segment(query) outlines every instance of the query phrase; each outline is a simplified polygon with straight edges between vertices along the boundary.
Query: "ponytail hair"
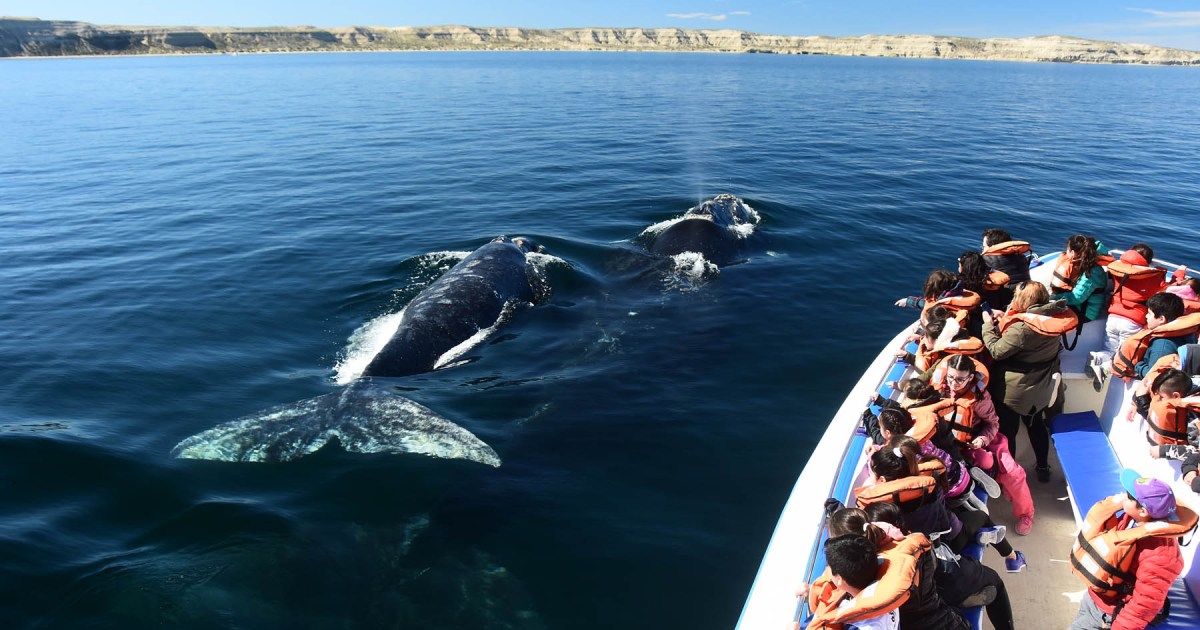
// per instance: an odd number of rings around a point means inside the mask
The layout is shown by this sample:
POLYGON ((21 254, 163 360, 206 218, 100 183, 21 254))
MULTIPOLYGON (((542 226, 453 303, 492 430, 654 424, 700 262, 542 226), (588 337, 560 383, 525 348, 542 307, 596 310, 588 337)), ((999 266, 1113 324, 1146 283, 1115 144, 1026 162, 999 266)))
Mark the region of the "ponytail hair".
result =
MULTIPOLYGON (((918 457, 919 449, 915 452, 906 449, 898 445, 898 439, 908 436, 894 436, 881 449, 872 454, 870 461, 870 467, 873 473, 886 481, 893 481, 918 474, 918 457)), ((912 438, 908 438, 911 442, 916 443, 912 438)))
POLYGON ((857 508, 842 508, 831 515, 828 522, 828 526, 830 537, 849 535, 863 536, 869 540, 877 547, 881 546, 889 537, 886 532, 877 526, 871 524, 867 512, 857 508))
POLYGON ((1097 257, 1096 241, 1094 237, 1082 234, 1075 234, 1068 238, 1066 245, 1066 249, 1074 253, 1076 262, 1069 279, 1072 283, 1077 281, 1085 273, 1095 266, 1097 257))
POLYGON ((867 506, 865 511, 867 516, 871 522, 880 522, 892 525, 899 529, 906 534, 908 531, 904 526, 903 517, 903 513, 899 505, 891 502, 882 501, 873 503, 867 506))
POLYGON ((881 410, 878 418, 879 426, 894 435, 902 435, 912 428, 914 421, 909 412, 902 408, 889 407, 881 410))

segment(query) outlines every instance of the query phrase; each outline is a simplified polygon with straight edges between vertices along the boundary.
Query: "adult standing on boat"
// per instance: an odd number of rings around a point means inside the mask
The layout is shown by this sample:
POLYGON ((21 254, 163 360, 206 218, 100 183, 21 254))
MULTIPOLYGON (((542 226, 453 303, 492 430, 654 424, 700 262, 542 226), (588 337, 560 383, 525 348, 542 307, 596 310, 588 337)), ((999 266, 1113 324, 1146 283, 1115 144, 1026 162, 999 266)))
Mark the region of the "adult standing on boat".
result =
POLYGON ((1059 385, 1056 374, 1060 372, 1059 355, 1063 331, 1078 324, 1077 318, 1063 301, 1050 302, 1047 287, 1037 282, 1029 281, 1019 285, 1007 312, 998 318, 985 312, 984 343, 994 360, 990 387, 992 396, 997 404, 1000 431, 1007 437, 1010 451, 1015 457, 1016 439, 1020 424, 1025 424, 1036 459, 1036 471, 1039 482, 1049 482, 1050 472, 1048 463, 1049 431, 1045 416, 1059 385))

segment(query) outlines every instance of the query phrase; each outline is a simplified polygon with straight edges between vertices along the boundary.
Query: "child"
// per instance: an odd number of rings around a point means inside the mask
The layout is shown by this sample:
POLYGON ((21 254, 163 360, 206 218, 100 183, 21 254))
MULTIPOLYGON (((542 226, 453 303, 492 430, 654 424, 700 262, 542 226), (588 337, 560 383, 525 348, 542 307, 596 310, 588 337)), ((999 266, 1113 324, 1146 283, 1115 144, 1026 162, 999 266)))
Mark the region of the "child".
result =
POLYGON ((1133 396, 1134 407, 1139 415, 1148 420, 1147 439, 1151 444, 1150 457, 1183 460, 1197 451, 1199 435, 1194 421, 1200 417, 1195 408, 1185 403, 1184 398, 1198 393, 1189 376, 1181 370, 1169 368, 1155 375, 1148 389, 1144 380, 1139 382, 1133 396))
POLYGON ((898 504, 903 514, 903 522, 906 529, 945 541, 954 552, 959 552, 973 541, 992 545, 1006 560, 1006 568, 1011 572, 1019 572, 1025 567, 1025 558, 1004 539, 1005 527, 994 525, 985 512, 966 511, 960 516, 946 509, 943 492, 932 478, 921 476, 918 471, 918 444, 909 436, 896 436, 871 456, 870 464, 874 485, 854 490, 859 507, 864 508, 875 502, 892 502, 898 504))
POLYGON ((1107 281, 1106 266, 1115 261, 1108 255, 1108 249, 1093 237, 1081 234, 1074 234, 1068 239, 1063 254, 1059 257, 1053 278, 1051 300, 1063 299, 1079 316, 1081 323, 1096 320, 1102 315, 1107 304, 1106 285, 1107 281))
POLYGON ((1169 587, 1181 574, 1184 566, 1178 539, 1195 528, 1197 517, 1193 511, 1177 504, 1170 486, 1160 480, 1140 477, 1134 470, 1126 469, 1119 476, 1125 492, 1102 500, 1091 508, 1072 548, 1072 568, 1088 587, 1087 596, 1082 598, 1080 610, 1070 628, 1079 630, 1096 629, 1129 630, 1145 628, 1155 621, 1163 609, 1169 587))
MULTIPOLYGON (((1152 296, 1146 303, 1146 329, 1152 331, 1156 330, 1177 319, 1184 314, 1184 304, 1180 297, 1172 293, 1163 292, 1152 296)), ((1186 332, 1178 335, 1159 337, 1152 341, 1141 358, 1135 365, 1133 370, 1138 378, 1143 378, 1158 359, 1165 355, 1177 353, 1179 346, 1197 342, 1195 332, 1186 332)))
POLYGON ((1152 248, 1144 243, 1137 243, 1123 253, 1119 259, 1106 268, 1116 284, 1109 307, 1106 328, 1106 341, 1104 351, 1093 356, 1094 362, 1098 365, 1112 359, 1126 338, 1144 328, 1146 324, 1146 303, 1149 297, 1165 289, 1166 268, 1151 266, 1154 254, 1152 248))
MULTIPOLYGON (((914 559, 906 564, 899 559, 881 566, 875 544, 862 536, 850 534, 828 539, 825 544, 825 554, 831 577, 830 582, 811 594, 810 602, 815 601, 813 621, 808 626, 810 630, 822 628, 836 628, 864 630, 899 630, 899 607, 909 596, 908 589, 912 588, 918 578, 914 559), (885 574, 890 571, 898 578, 895 583, 908 583, 902 591, 894 587, 889 579, 889 588, 881 589, 881 568, 885 574)), ((924 542, 926 551, 929 544, 927 538, 924 542)))
MULTIPOLYGON (((936 579, 938 564, 936 556, 932 553, 923 553, 917 560, 917 579, 910 597, 898 609, 901 627, 952 630, 966 630, 969 626, 963 617, 940 597, 940 587, 936 579)), ((868 518, 868 512, 854 508, 844 508, 831 515, 828 523, 830 538, 849 534, 861 536, 872 542, 880 554, 885 554, 910 536, 900 531, 893 522, 873 522, 879 519, 868 518)), ((894 505, 885 503, 868 506, 880 508, 893 507, 898 518, 899 510, 894 505)))
POLYGON ((930 383, 945 397, 954 401, 962 411, 956 436, 963 446, 963 456, 972 464, 984 470, 995 471, 993 475, 1003 488, 1005 496, 1012 502, 1014 515, 1017 519, 1016 532, 1020 535, 1027 535, 1032 529, 1035 510, 1026 479, 1026 472, 1013 458, 1005 435, 999 431, 999 421, 991 398, 986 388, 986 370, 969 356, 956 355, 947 358, 935 370, 930 383), (962 420, 969 416, 969 424, 963 425, 962 420))
MULTIPOLYGON (((933 573, 940 598, 958 608, 986 606, 988 617, 996 630, 1013 630, 1013 621, 1011 605, 1004 583, 996 571, 984 565, 971 556, 959 556, 944 545, 939 544, 934 546, 937 568, 933 573)), ((872 527, 887 526, 897 529, 896 533, 902 535, 902 514, 894 503, 876 503, 867 507, 866 515, 872 527)), ((902 606, 901 619, 905 627, 930 627, 925 624, 911 626, 902 606)), ((848 525, 852 527, 858 523, 850 521, 848 525)))

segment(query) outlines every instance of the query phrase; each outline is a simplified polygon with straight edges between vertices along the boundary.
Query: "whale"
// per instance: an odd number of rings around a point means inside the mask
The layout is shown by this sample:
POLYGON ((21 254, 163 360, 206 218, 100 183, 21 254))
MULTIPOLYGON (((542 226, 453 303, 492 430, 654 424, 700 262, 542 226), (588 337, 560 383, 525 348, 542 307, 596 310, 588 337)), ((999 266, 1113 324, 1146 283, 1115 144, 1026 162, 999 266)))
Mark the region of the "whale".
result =
POLYGON ((414 298, 405 308, 396 332, 364 369, 363 377, 398 377, 430 371, 445 363, 452 350, 484 331, 492 331, 505 320, 513 305, 545 303, 550 293, 548 284, 537 267, 527 264, 527 254, 541 252, 541 246, 531 239, 499 237, 474 251, 414 298))
POLYGON ((276 406, 208 429, 180 441, 171 451, 176 458, 250 462, 286 462, 315 452, 334 439, 349 453, 417 453, 440 458, 465 459, 496 467, 502 463, 494 449, 469 431, 423 405, 397 394, 390 380, 438 369, 504 325, 521 306, 543 304, 550 296, 550 286, 537 266, 528 263, 530 253, 541 253, 543 248, 531 239, 498 237, 471 253, 408 302, 394 334, 365 367, 360 377, 339 391, 298 402, 276 406))
POLYGON ((741 256, 746 236, 753 231, 759 220, 759 214, 734 195, 721 194, 690 209, 675 219, 652 226, 643 233, 647 239, 647 250, 652 254, 664 257, 675 256, 689 252, 699 254, 711 263, 722 266, 737 261, 741 256))

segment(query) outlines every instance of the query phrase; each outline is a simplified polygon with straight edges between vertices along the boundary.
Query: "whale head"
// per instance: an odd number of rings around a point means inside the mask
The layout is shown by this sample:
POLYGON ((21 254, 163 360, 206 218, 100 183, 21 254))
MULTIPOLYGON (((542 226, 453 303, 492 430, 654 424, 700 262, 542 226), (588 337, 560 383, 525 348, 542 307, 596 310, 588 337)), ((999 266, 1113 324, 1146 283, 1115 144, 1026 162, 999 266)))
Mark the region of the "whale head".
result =
POLYGON ((546 250, 539 242, 527 237, 516 237, 510 241, 525 253, 542 253, 546 250))
POLYGON ((720 194, 712 199, 708 200, 688 210, 685 216, 706 218, 725 228, 736 228, 741 225, 754 224, 758 222, 758 217, 757 213, 736 196, 729 194, 720 194))

